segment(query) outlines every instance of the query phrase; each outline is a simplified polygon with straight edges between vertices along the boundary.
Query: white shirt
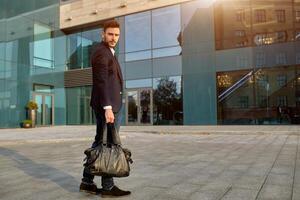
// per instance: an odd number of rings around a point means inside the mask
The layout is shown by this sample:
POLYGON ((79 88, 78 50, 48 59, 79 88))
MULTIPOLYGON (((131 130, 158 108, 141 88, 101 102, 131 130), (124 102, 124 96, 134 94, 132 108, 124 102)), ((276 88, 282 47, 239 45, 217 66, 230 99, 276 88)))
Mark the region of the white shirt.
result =
MULTIPOLYGON (((102 107, 105 109, 112 109, 112 106, 110 105, 102 107)), ((112 48, 110 48, 111 51, 114 57, 115 52, 116 51, 112 48)))

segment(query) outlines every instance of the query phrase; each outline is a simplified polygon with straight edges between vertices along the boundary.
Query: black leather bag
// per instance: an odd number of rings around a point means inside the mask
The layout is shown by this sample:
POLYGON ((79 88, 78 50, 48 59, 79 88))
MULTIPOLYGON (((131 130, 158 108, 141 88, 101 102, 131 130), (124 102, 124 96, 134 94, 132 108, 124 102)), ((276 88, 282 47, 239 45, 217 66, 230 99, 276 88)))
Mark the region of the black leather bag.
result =
POLYGON ((85 150, 86 159, 85 157, 86 162, 84 165, 90 174, 97 176, 125 177, 129 176, 130 168, 129 163, 132 163, 131 155, 131 151, 128 149, 122 148, 119 136, 115 129, 112 123, 110 128, 114 143, 110 144, 107 142, 108 130, 107 126, 110 124, 105 124, 103 132, 103 137, 102 141, 99 145, 94 148, 89 148, 85 150))

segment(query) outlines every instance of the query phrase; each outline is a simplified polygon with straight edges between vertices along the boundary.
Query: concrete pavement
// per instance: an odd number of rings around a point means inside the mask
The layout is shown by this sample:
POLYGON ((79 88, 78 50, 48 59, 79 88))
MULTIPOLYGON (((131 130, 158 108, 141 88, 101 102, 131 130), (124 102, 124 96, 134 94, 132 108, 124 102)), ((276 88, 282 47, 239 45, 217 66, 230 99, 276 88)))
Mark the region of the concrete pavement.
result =
MULTIPOLYGON (((133 195, 115 199, 132 200, 218 200, 255 200, 300 200, 300 162, 298 126, 232 126, 194 127, 121 127, 121 136, 123 145, 131 149, 133 153, 133 161, 131 175, 126 178, 116 178, 115 183, 122 188, 131 190, 133 195), (162 134, 148 134, 150 133, 164 133, 162 134)), ((28 199, 100 199, 102 197, 81 193, 77 190, 81 179, 82 168, 83 150, 90 145, 94 135, 95 126, 57 126, 57 127, 29 129, 0 129, 0 197, 7 200, 28 199)), ((100 178, 94 180, 100 187, 100 178)))

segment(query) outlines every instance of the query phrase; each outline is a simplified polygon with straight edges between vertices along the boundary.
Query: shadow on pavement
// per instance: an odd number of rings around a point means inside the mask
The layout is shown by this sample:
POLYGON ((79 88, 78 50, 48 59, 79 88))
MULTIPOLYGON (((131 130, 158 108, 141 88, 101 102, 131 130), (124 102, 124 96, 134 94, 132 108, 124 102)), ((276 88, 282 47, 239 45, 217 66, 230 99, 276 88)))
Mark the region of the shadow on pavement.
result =
MULTIPOLYGON (((1 147, 0 148, 0 155, 5 156, 14 161, 15 162, 15 166, 13 167, 16 167, 21 170, 28 175, 38 179, 43 179, 51 181, 55 183, 61 187, 62 188, 70 192, 78 192, 79 190, 78 188, 80 183, 72 176, 60 170, 50 166, 43 164, 37 163, 30 159, 20 154, 14 150, 9 149, 1 147)), ((12 174, 12 178, 17 178, 13 176, 12 174)))

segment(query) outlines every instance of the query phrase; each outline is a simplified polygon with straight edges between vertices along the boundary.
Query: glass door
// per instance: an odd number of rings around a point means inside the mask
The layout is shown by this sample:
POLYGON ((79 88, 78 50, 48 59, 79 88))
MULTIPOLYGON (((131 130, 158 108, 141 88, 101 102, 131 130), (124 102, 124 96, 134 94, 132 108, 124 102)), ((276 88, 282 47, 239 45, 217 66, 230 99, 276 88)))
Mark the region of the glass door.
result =
POLYGON ((42 118, 43 114, 43 96, 39 94, 35 94, 37 95, 34 95, 34 101, 37 103, 38 107, 36 115, 36 126, 41 126, 43 123, 43 116, 42 118))
POLYGON ((152 89, 150 88, 141 88, 143 89, 139 89, 127 91, 126 96, 126 124, 129 125, 152 125, 153 123, 153 112, 152 93, 152 89))
POLYGON ((37 126, 45 126, 54 125, 54 98, 53 94, 34 93, 33 96, 34 101, 38 104, 38 108, 37 112, 36 123, 37 126))

